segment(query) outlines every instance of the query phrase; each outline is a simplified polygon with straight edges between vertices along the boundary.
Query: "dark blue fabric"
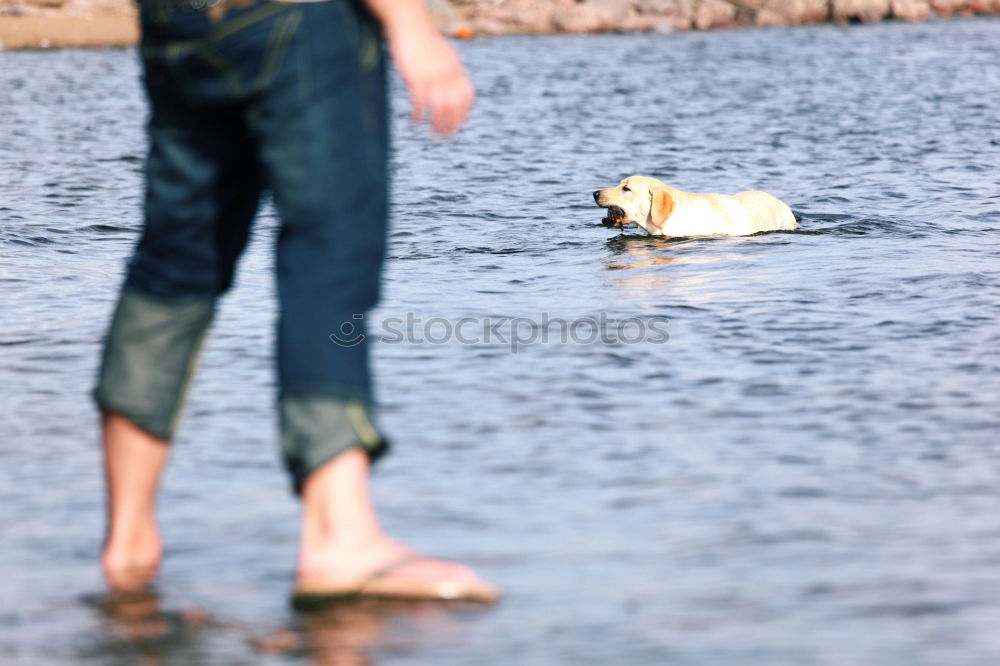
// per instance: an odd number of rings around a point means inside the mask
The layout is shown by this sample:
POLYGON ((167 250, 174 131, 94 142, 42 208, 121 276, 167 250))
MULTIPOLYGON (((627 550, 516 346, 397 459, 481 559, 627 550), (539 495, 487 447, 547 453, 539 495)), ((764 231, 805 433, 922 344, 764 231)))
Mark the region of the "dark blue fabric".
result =
POLYGON ((330 337, 357 338, 365 332, 361 316, 377 302, 387 233, 387 158, 388 144, 385 59, 377 24, 352 1, 331 0, 299 4, 268 2, 204 11, 160 11, 162 5, 142 5, 142 54, 146 86, 151 105, 144 232, 128 267, 127 286, 163 298, 213 299, 228 288, 263 192, 270 190, 281 219, 276 262, 281 311, 278 334, 278 368, 282 397, 323 395, 371 402, 371 385, 366 341, 351 345, 336 344, 330 337))

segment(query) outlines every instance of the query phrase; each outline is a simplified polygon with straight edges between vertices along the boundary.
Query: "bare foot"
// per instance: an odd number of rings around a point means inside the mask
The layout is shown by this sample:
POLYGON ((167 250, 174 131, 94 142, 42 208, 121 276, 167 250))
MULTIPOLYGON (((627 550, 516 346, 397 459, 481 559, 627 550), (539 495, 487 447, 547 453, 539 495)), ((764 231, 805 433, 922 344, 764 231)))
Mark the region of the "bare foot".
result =
POLYGON ((384 580, 391 578, 426 582, 445 581, 468 584, 484 584, 472 569, 462 564, 425 557, 383 534, 365 543, 349 544, 328 543, 304 549, 299 558, 298 586, 314 587, 347 588, 361 584, 375 575, 384 580))
POLYGON ((461 564, 424 557, 385 534, 379 525, 369 490, 369 462, 366 454, 356 448, 336 457, 312 473, 303 484, 302 526, 296 588, 298 595, 329 595, 360 594, 412 598, 462 598, 493 601, 498 595, 495 589, 481 580, 472 569, 461 564))
POLYGON ((128 538, 117 536, 109 538, 101 558, 101 569, 107 583, 114 590, 130 591, 139 590, 148 586, 156 578, 162 553, 162 540, 156 527, 146 525, 138 534, 128 538))

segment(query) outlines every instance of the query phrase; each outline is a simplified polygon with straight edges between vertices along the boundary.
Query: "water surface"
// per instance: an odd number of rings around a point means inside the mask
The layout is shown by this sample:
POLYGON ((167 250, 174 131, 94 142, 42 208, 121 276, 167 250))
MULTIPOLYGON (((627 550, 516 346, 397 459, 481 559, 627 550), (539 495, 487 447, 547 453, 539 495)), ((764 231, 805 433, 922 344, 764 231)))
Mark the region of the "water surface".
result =
POLYGON ((271 259, 277 221, 265 210, 234 290, 221 309, 165 483, 161 514, 168 548, 158 597, 109 606, 96 572, 102 501, 95 416, 88 401, 101 336, 139 223, 144 111, 134 51, 0 53, 0 396, 0 660, 5 664, 425 664, 972 665, 1000 662, 1000 357, 1000 123, 1000 21, 962 21, 843 29, 829 26, 691 34, 482 39, 461 45, 480 91, 478 108, 466 132, 449 144, 408 127, 402 92, 397 88, 394 223, 384 302, 370 321, 437 318, 431 336, 464 318, 494 322, 517 317, 522 335, 538 334, 543 319, 665 322, 670 339, 629 344, 550 339, 511 350, 510 338, 429 344, 419 324, 410 343, 376 346, 381 420, 397 447, 378 472, 377 493, 389 529, 428 552, 470 561, 509 595, 498 608, 355 606, 305 618, 287 609, 296 534, 296 507, 278 463, 273 412, 271 259), (589 193, 636 172, 690 191, 769 190, 801 215, 801 231, 738 238, 672 240, 605 230, 589 193))

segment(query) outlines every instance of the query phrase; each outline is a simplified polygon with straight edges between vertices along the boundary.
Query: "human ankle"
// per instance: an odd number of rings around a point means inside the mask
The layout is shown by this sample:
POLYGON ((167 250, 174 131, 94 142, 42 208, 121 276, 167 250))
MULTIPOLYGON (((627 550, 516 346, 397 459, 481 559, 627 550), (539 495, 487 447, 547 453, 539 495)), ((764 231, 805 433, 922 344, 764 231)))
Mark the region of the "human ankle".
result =
POLYGON ((158 563, 162 554, 162 541, 157 527, 153 524, 129 529, 120 528, 112 530, 105 543, 101 559, 102 567, 106 569, 120 569, 155 567, 158 563))
POLYGON ((359 546, 370 543, 376 543, 387 538, 381 529, 372 501, 368 484, 369 476, 369 464, 366 455, 360 450, 352 449, 336 457, 310 475, 303 486, 302 507, 302 541, 304 546, 321 545, 359 546))
POLYGON ((300 543, 303 552, 328 551, 344 552, 361 551, 377 548, 390 540, 378 525, 358 525, 340 528, 328 524, 318 525, 306 523, 303 527, 300 543))

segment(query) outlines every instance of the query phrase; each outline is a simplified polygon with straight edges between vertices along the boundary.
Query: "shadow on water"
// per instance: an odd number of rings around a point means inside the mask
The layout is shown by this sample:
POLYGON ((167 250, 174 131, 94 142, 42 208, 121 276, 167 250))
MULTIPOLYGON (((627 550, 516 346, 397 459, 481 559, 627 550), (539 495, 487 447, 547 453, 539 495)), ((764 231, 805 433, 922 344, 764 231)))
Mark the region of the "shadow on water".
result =
POLYGON ((462 602, 445 603, 380 600, 363 600, 337 603, 320 610, 297 613, 292 610, 283 627, 264 629, 210 615, 196 607, 168 608, 160 594, 154 590, 89 595, 82 602, 96 614, 98 630, 87 638, 77 655, 80 662, 111 666, 141 663, 147 666, 163 666, 214 663, 223 644, 231 654, 241 652, 256 662, 293 657, 297 662, 328 666, 372 666, 380 662, 379 653, 384 650, 396 654, 416 654, 430 644, 443 643, 455 638, 462 630, 460 621, 484 610, 480 607, 462 602))

